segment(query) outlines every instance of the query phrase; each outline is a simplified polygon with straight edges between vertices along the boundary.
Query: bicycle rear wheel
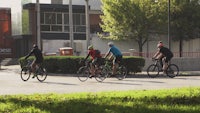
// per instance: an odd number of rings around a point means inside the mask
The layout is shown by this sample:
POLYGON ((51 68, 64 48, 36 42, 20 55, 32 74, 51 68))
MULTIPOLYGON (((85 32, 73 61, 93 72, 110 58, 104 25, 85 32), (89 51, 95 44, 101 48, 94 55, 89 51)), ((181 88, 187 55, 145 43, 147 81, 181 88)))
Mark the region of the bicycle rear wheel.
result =
POLYGON ((176 76, 178 76, 179 72, 179 70, 178 66, 174 64, 170 64, 167 69, 166 73, 168 77, 173 78, 176 76))
POLYGON ((84 67, 80 67, 77 73, 78 74, 78 78, 81 82, 85 82, 89 77, 90 72, 88 67, 86 66, 82 66, 84 67))
POLYGON ((38 81, 43 82, 47 77, 47 72, 45 68, 40 67, 39 69, 38 67, 37 73, 37 77, 38 81))
POLYGON ((122 80, 126 77, 127 73, 127 68, 124 66, 122 65, 119 67, 118 68, 116 76, 118 80, 122 80))
POLYGON ((158 76, 159 74, 159 67, 156 65, 155 64, 151 64, 147 69, 147 73, 149 77, 154 78, 158 76))
POLYGON ((21 71, 21 78, 23 81, 27 81, 30 77, 31 73, 29 67, 26 67, 26 66, 22 68, 21 71))
POLYGON ((95 79, 99 82, 101 82, 107 78, 108 73, 107 68, 103 65, 99 67, 96 71, 95 75, 95 79))

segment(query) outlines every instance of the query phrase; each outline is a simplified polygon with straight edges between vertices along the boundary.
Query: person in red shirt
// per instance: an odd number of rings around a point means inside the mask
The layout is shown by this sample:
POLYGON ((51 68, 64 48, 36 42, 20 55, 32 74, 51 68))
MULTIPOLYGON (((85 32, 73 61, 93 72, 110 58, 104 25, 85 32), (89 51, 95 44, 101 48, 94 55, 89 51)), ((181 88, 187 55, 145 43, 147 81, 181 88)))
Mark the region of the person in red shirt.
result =
POLYGON ((91 70, 90 69, 91 73, 91 74, 90 78, 94 76, 95 72, 95 66, 99 66, 99 65, 101 61, 102 56, 101 55, 99 50, 95 50, 93 47, 93 45, 89 45, 91 46, 88 46, 88 51, 89 49, 88 54, 84 60, 85 62, 87 60, 90 55, 91 59, 90 63, 91 65, 90 64, 91 70))

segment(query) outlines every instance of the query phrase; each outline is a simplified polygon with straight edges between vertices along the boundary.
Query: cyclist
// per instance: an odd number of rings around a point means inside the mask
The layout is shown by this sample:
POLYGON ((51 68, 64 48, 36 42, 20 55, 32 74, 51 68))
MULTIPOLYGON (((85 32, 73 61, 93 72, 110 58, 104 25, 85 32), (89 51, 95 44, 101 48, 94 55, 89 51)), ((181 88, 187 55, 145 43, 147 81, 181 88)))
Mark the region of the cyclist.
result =
MULTIPOLYGON (((164 56, 163 56, 159 59, 160 65, 162 68, 163 66, 164 56)), ((160 41, 157 43, 162 45, 160 46, 164 46, 164 45, 162 41, 160 41)), ((163 69, 159 70, 162 71, 163 71, 163 69)), ((160 50, 158 49, 157 49, 158 51, 160 50)))
POLYGON ((163 69, 163 73, 166 73, 166 71, 169 61, 172 59, 173 55, 173 53, 169 50, 171 49, 169 49, 165 47, 164 47, 162 43, 158 43, 157 46, 158 50, 154 56, 153 57, 153 58, 160 59, 164 57, 165 58, 164 61, 163 69))
MULTIPOLYGON (((35 43, 34 45, 33 43, 33 47, 31 51, 26 55, 25 59, 26 59, 33 54, 35 56, 35 60, 32 62, 31 66, 32 72, 35 73, 36 68, 37 65, 39 68, 39 64, 40 66, 43 61, 43 57, 42 52, 35 43)), ((35 76, 35 74, 34 74, 33 79, 35 76)))
POLYGON ((120 50, 115 46, 114 47, 114 43, 113 42, 109 42, 108 45, 110 47, 107 53, 106 53, 104 58, 107 58, 108 55, 111 55, 110 58, 113 57, 113 64, 112 71, 112 75, 115 75, 116 74, 116 70, 119 65, 120 61, 121 63, 122 57, 123 56, 120 50))
POLYGON ((83 60, 86 61, 87 60, 89 56, 91 56, 91 60, 90 63, 91 61, 90 65, 91 69, 90 72, 91 70, 91 74, 90 78, 92 78, 95 74, 95 68, 97 65, 98 67, 101 61, 102 56, 101 55, 99 50, 95 50, 93 46, 94 45, 90 45, 89 47, 88 45, 88 50, 89 50, 87 55, 85 59, 83 60))

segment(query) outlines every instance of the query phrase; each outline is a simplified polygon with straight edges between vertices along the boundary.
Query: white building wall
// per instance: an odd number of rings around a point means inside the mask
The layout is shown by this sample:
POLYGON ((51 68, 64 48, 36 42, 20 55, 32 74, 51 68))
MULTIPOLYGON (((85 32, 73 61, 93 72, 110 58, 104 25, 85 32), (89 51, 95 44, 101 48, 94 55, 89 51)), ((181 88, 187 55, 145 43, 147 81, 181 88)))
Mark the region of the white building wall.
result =
MULTIPOLYGON (((57 53, 58 55, 58 49, 64 47, 70 47, 70 41, 62 40, 43 40, 43 49, 44 53, 57 53)), ((126 41, 112 41, 122 52, 123 53, 135 52, 139 52, 138 45, 134 40, 130 40, 126 41), (135 51, 132 51, 133 50, 135 51)), ((96 34, 92 34, 91 37, 92 37, 90 43, 95 47, 93 48, 98 49, 100 50, 102 54, 105 54, 109 48, 108 49, 107 43, 112 40, 108 40, 99 38, 96 34)), ((163 41, 164 45, 167 46, 168 46, 167 39, 164 37, 166 36, 159 36, 159 38, 156 38, 149 41, 149 45, 148 47, 146 42, 143 47, 143 52, 145 53, 150 52, 148 53, 153 54, 156 52, 157 48, 156 46, 157 46, 158 41, 163 41)), ((200 39, 193 39, 195 40, 188 41, 184 41, 183 46, 183 52, 200 52, 200 39)), ((87 51, 86 42, 85 40, 75 40, 74 43, 75 46, 74 51, 74 55, 86 56, 87 51)), ((177 41, 172 41, 171 44, 171 49, 178 57, 179 47, 179 42, 177 41)))

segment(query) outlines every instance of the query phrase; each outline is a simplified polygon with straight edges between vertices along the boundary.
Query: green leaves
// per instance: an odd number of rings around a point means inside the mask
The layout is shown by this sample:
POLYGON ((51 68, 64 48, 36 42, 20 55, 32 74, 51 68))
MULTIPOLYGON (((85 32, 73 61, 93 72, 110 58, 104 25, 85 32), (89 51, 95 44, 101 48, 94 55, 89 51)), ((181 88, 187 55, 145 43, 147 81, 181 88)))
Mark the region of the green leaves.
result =
MULTIPOLYGON (((167 35, 168 29, 167 30, 168 24, 168 18, 169 14, 168 10, 169 0, 159 0, 156 3, 155 0, 102 0, 103 5, 102 9, 104 15, 101 16, 103 22, 101 26, 104 32, 110 33, 109 39, 116 40, 123 40, 134 39, 138 43, 139 47, 139 52, 142 52, 142 47, 145 43, 147 41, 148 35, 155 32, 167 35)), ((199 0, 170 0, 170 23, 171 35, 173 39, 180 40, 187 40, 193 38, 199 38, 200 26, 200 12, 199 14, 200 9, 199 0)))

